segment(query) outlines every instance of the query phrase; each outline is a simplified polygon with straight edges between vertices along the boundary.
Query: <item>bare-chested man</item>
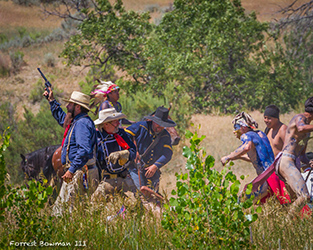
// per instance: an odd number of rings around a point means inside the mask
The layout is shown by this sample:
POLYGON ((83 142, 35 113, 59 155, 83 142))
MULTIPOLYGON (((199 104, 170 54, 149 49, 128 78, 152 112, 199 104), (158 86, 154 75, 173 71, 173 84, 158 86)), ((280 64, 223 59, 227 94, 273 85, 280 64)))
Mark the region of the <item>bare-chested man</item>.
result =
POLYGON ((276 173, 285 180, 295 194, 297 198, 294 202, 292 206, 291 213, 297 208, 305 204, 310 198, 309 192, 308 192, 306 184, 300 172, 301 166, 296 165, 296 158, 299 157, 300 161, 309 166, 313 168, 313 162, 308 159, 305 153, 310 134, 313 130, 313 125, 310 125, 310 123, 313 119, 313 97, 311 97, 305 101, 305 112, 294 116, 288 125, 286 133, 285 142, 283 147, 281 159, 276 166, 276 173))
POLYGON ((279 113, 280 111, 278 107, 274 105, 270 105, 265 108, 264 115, 264 121, 267 127, 265 131, 266 134, 272 147, 273 152, 275 157, 282 151, 285 139, 285 137, 287 126, 280 121, 279 118, 279 113))
MULTIPOLYGON (((232 122, 234 125, 234 132, 237 138, 242 141, 242 145, 240 146, 234 151, 228 155, 221 158, 222 165, 225 165, 228 161, 233 160, 240 159, 248 161, 251 161, 258 175, 259 175, 271 165, 274 160, 274 155, 272 150, 268 139, 262 131, 258 130, 253 130, 259 126, 254 119, 248 114, 243 111, 234 118, 232 122)), ((268 183, 265 181, 260 187, 258 191, 254 193, 256 200, 260 199, 267 195, 268 187, 268 183)))

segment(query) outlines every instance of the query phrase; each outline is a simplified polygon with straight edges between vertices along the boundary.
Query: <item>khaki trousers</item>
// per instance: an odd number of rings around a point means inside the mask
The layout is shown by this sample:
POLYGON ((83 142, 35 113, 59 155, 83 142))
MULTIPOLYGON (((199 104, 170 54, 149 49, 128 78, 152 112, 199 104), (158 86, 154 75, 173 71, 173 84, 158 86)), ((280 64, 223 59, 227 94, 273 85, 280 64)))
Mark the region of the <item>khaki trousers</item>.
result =
POLYGON ((67 183, 63 181, 60 192, 57 198, 53 207, 53 215, 57 216, 61 216, 66 205, 66 203, 70 202, 70 211, 71 213, 77 194, 78 194, 82 196, 86 196, 88 194, 92 194, 97 187, 97 186, 99 182, 99 175, 98 170, 96 167, 92 169, 89 169, 87 173, 88 189, 86 189, 83 185, 83 178, 84 172, 81 170, 77 170, 74 174, 73 178, 71 182, 67 183))

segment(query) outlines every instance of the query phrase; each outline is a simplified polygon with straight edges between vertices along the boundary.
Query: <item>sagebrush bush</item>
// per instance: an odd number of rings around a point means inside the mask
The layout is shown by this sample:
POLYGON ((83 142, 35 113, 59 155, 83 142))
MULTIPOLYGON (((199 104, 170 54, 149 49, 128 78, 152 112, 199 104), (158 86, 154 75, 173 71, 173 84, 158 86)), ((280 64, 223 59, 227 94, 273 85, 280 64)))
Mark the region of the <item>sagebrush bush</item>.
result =
POLYGON ((43 32, 30 32, 25 29, 21 29, 17 30, 17 35, 9 40, 4 34, 2 38, 0 33, 0 50, 6 51, 11 48, 20 48, 27 47, 32 45, 37 44, 49 43, 55 41, 61 41, 65 39, 69 38, 69 36, 75 33, 75 30, 65 30, 62 28, 57 28, 47 34, 47 31, 43 32))
POLYGON ((53 54, 52 53, 48 53, 44 55, 44 64, 49 67, 54 67, 56 63, 56 60, 53 54))
POLYGON ((23 66, 25 62, 24 61, 24 53, 20 51, 14 51, 16 52, 11 52, 9 53, 11 61, 11 70, 13 74, 17 74, 20 70, 22 66, 23 66))
POLYGON ((12 0, 14 3, 19 5, 26 6, 36 6, 40 5, 40 0, 12 0))

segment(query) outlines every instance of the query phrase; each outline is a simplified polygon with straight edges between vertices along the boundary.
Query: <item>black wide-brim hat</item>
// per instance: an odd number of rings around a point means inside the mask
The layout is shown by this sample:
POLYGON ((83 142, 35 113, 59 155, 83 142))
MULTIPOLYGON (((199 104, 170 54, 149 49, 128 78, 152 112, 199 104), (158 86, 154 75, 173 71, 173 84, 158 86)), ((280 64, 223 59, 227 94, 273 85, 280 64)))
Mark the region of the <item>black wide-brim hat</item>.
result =
POLYGON ((167 108, 163 107, 158 107, 156 111, 150 115, 143 118, 151 120, 156 123, 160 126, 163 127, 172 127, 176 126, 176 123, 168 118, 168 115, 169 111, 167 108))

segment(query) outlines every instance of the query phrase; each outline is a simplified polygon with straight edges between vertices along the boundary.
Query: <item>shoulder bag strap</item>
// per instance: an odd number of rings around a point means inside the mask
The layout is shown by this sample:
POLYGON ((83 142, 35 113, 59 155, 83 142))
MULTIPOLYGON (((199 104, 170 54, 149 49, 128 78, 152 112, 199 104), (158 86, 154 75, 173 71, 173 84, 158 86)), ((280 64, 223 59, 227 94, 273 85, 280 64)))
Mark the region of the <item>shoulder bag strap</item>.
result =
POLYGON ((164 130, 159 134, 158 134, 154 141, 151 143, 142 155, 140 155, 140 159, 144 158, 147 154, 147 153, 153 149, 159 141, 164 131, 164 130))

